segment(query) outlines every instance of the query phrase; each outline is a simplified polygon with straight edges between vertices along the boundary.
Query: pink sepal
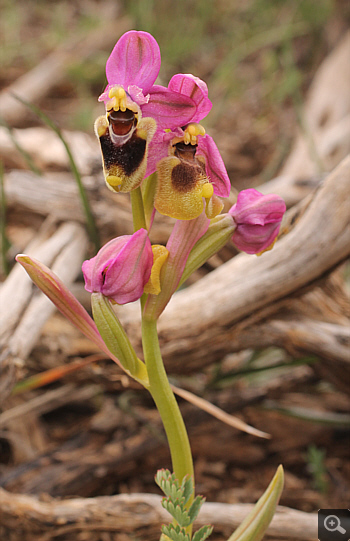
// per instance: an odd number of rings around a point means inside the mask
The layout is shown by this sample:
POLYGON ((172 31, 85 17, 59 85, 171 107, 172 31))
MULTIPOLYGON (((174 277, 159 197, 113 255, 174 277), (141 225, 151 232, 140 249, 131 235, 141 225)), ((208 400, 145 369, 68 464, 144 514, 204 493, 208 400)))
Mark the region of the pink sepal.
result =
POLYGON ((152 117, 156 120, 158 129, 173 129, 179 126, 184 126, 190 122, 196 111, 196 107, 195 103, 191 98, 172 91, 165 87, 155 84, 149 92, 150 96, 148 103, 142 106, 142 113, 144 117, 152 117))
POLYGON ((158 43, 152 35, 146 32, 133 30, 123 34, 116 44, 106 64, 106 72, 108 83, 112 85, 119 84, 126 90, 130 86, 135 85, 143 90, 144 95, 147 94, 154 83, 158 75, 161 63, 161 58, 158 43))
POLYGON ((84 262, 82 268, 84 276, 86 290, 90 292, 98 292, 120 304, 124 304, 135 301, 142 296, 144 287, 150 277, 153 260, 151 244, 146 229, 141 229, 132 235, 122 236, 112 240, 103 247, 94 258, 84 262))
POLYGON ((194 76, 191 74, 175 74, 169 82, 168 89, 189 97, 193 100, 196 106, 196 114, 192 117, 191 122, 200 122, 210 111, 212 107, 212 103, 208 96, 208 89, 206 83, 199 78, 194 76))
POLYGON ((207 134, 204 136, 198 136, 198 145, 196 153, 197 156, 202 156, 205 158, 207 175, 214 188, 214 193, 221 197, 228 197, 230 193, 231 185, 225 166, 218 149, 212 137, 207 134))
POLYGON ((203 211, 200 216, 193 220, 177 220, 167 243, 166 247, 169 252, 168 258, 166 262, 162 280, 162 288, 159 295, 149 295, 144 311, 145 317, 157 319, 161 314, 179 285, 187 260, 192 249, 198 240, 207 232, 210 222, 203 211))
POLYGON ((271 245, 278 235, 283 215, 286 209, 286 205, 281 197, 275 194, 264 195, 254 189, 242 190, 238 195, 237 203, 228 212, 233 218, 237 226, 232 238, 233 242, 239 250, 252 254, 262 252, 271 245))

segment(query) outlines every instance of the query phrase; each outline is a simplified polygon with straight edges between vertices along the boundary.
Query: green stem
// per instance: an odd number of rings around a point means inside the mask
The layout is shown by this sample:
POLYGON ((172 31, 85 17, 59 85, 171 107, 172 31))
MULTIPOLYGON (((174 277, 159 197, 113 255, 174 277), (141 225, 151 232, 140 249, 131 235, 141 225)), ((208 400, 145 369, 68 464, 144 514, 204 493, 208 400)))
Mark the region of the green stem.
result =
POLYGON ((147 230, 146 223, 142 195, 140 187, 130 192, 131 202, 132 206, 133 224, 135 232, 142 228, 147 230))
POLYGON ((170 386, 164 366, 159 345, 156 320, 149 320, 143 319, 142 324, 142 337, 144 354, 150 386, 149 390, 153 398, 161 417, 167 437, 171 454, 173 470, 177 479, 181 482, 185 475, 191 477, 194 481, 193 461, 188 437, 185 425, 178 405, 170 386))

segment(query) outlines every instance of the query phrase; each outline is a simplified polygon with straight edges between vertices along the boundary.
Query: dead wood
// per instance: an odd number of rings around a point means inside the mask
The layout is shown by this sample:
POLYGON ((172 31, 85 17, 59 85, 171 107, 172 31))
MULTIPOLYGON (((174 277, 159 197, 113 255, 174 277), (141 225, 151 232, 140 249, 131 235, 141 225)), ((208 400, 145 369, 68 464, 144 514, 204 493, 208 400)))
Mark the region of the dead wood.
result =
POLYGON ((21 418, 32 414, 41 415, 58 408, 62 405, 76 401, 80 401, 87 400, 97 394, 99 390, 97 386, 91 386, 80 389, 75 389, 73 385, 69 384, 50 391, 49 391, 30 400, 28 400, 12 408, 7 410, 0 414, 0 428, 9 424, 21 416, 21 418))
MULTIPOLYGON (((124 480, 130 477, 135 470, 137 463, 144 460, 149 455, 156 455, 158 462, 163 455, 167 456, 165 439, 160 429, 158 437, 150 437, 149 429, 129 426, 128 429, 129 435, 123 438, 117 429, 112 440, 110 434, 101 432, 96 429, 88 432, 75 434, 63 444, 13 468, 9 469, 1 478, 1 486, 14 491, 32 494, 38 494, 45 493, 55 497, 62 497, 75 494, 89 496, 110 486, 115 482, 124 480)), ((72 401, 66 398, 66 404, 72 401)), ((123 434, 123 426, 119 427, 123 434)))
MULTIPOLYGON (((0 384, 3 386, 1 396, 3 400, 11 388, 6 374, 13 373, 13 363, 18 359, 25 359, 36 343, 43 325, 55 309, 53 304, 33 286, 32 282, 23 270, 18 263, 0 288, 0 305, 7 308, 0 311, 0 344, 1 352, 0 359, 1 373, 0 384)), ((66 284, 72 283, 80 271, 87 247, 87 236, 84 230, 79 224, 72 222, 66 222, 56 230, 52 223, 43 225, 36 238, 27 248, 26 253, 38 259, 52 268, 66 284)))
MULTIPOLYGON (((2 516, 2 525, 3 531, 16 531, 18 537, 12 537, 13 541, 27 539, 26 535, 41 535, 40 539, 50 540, 61 534, 76 533, 80 531, 91 530, 95 531, 124 532, 139 534, 159 529, 161 524, 169 521, 169 515, 160 504, 160 497, 153 494, 125 494, 114 496, 83 499, 75 499, 60 501, 51 500, 43 502, 33 496, 13 494, 0 489, 0 509, 2 516)), ((317 540, 317 514, 310 514, 279 506, 268 530, 268 535, 277 539, 312 540, 317 540)), ((216 531, 225 531, 236 528, 254 506, 250 504, 237 504, 205 503, 195 524, 197 528, 208 523, 213 525, 216 531)))
MULTIPOLYGON (((234 349, 235 338, 239 343, 237 348, 258 347, 272 341, 277 334, 279 343, 283 342, 284 347, 296 347, 330 359, 334 352, 342 362, 348 361, 349 326, 339 327, 339 319, 328 325, 313 321, 313 312, 308 316, 307 304, 297 311, 293 318, 287 310, 283 322, 265 323, 265 333, 260 333, 255 326, 241 336, 242 324, 251 317, 250 323, 257 323, 269 316, 279 309, 278 301, 302 293, 308 287, 316 286, 319 279, 325 276, 350 255, 349 239, 350 231, 349 215, 350 201, 350 155, 326 178, 291 231, 279 240, 272 251, 258 257, 241 254, 222 265, 196 283, 176 293, 160 319, 158 327, 164 357, 169 371, 192 371, 215 361, 234 349), (304 318, 300 322, 301 312, 304 318), (203 351, 207 352, 203 359, 203 351)), ((140 352, 139 326, 135 307, 129 306, 117 311, 140 352)))
MULTIPOLYGON (((7 168, 22 169, 27 169, 28 165, 22 154, 16 147, 14 140, 24 151, 30 155, 34 163, 38 169, 48 171, 68 171, 70 168, 68 156, 63 144, 55 132, 45 127, 35 127, 23 129, 14 129, 10 132, 4 127, 0 127, 0 156, 7 168)), ((82 132, 62 130, 62 134, 69 146, 78 168, 82 175, 88 175, 95 171, 100 172, 101 166, 101 159, 97 139, 87 134, 82 132)), ((41 185, 41 177, 35 175, 36 187, 36 191, 38 191, 38 185, 41 185)), ((22 170, 17 172, 18 181, 21 181, 22 170)), ((18 188, 22 188, 21 182, 18 188)), ((73 177, 70 182, 74 183, 73 177)), ((29 180, 33 181, 29 176, 29 180)))
POLYGON ((350 151, 350 32, 348 32, 339 44, 323 62, 318 70, 310 87, 303 110, 303 131, 299 130, 291 152, 286 161, 278 177, 259 187, 261 193, 277 193, 284 198, 288 206, 295 204, 308 194, 320 181, 325 173, 331 171, 350 151))
MULTIPOLYGON (((41 177, 30 171, 13 170, 5 175, 5 186, 6 198, 9 209, 21 209, 34 212, 44 216, 50 215, 59 220, 71 220, 72 216, 81 223, 85 223, 85 216, 82 208, 76 183, 71 174, 67 173, 47 173, 41 177)), ((96 140, 99 175, 86 175, 81 178, 87 192, 98 227, 109 240, 114 236, 133 233, 132 213, 129 197, 122 194, 112 194, 106 187, 101 170, 101 159, 96 140)), ((151 231, 152 242, 166 244, 172 228, 172 219, 157 216, 154 227, 151 231)), ((85 160, 85 168, 89 161, 85 160)), ((63 145, 59 142, 59 147, 63 145)))
MULTIPOLYGON (((106 400, 100 410, 93 417, 83 432, 75 430, 65 442, 42 451, 38 449, 34 455, 7 469, 0 477, 0 486, 10 491, 35 494, 44 493, 61 497, 69 495, 90 496, 122 481, 138 468, 153 472, 158 468, 160 457, 167 464, 169 456, 159 418, 147 417, 143 409, 138 419, 113 404, 110 400, 106 400)), ((252 441, 247 447, 246 435, 225 426, 201 410, 184 402, 181 406, 186 425, 194 444, 194 455, 219 460, 225 459, 235 464, 255 464, 267 459, 271 448, 273 453, 273 442, 266 443, 251 437, 252 441), (203 444, 208 438, 212 441, 211 445, 203 444)), ((231 413, 240 412, 245 408, 262 403, 268 397, 280 397, 300 388, 300 384, 312 381, 313 376, 310 367, 302 366, 290 370, 287 375, 277 375, 256 388, 237 389, 233 396, 231 392, 220 394, 220 406, 231 413)), ((29 400, 27 418, 55 410, 59 407, 74 402, 86 403, 93 393, 96 386, 88 385, 79 390, 68 384, 61 389, 47 392, 29 400)), ((18 404, 3 413, 0 418, 1 425, 11 428, 20 414, 24 414, 25 404, 14 398, 11 403, 18 404)), ((317 431, 303 433, 299 430, 296 436, 292 429, 291 436, 294 448, 305 447, 305 437, 309 439, 311 433, 315 436, 317 431)), ((209 400, 216 401, 215 395, 209 395, 209 400)), ((263 420, 257 418, 257 427, 263 420)), ((278 440, 278 432, 274 435, 278 440)))
MULTIPOLYGON (((334 300, 334 290, 327 295, 319 288, 316 294, 301 297, 302 288, 315 285, 315 281, 329 272, 349 255, 348 232, 349 157, 326 179, 313 198, 309 198, 297 211, 291 210, 294 229, 277 243, 273 251, 265 254, 259 258, 242 254, 226 263, 196 284, 175 295, 159 323, 160 336, 166 363, 170 372, 186 371, 191 372, 217 360, 227 353, 244 349, 279 345, 294 353, 315 354, 330 362, 335 359, 344 364, 348 358, 349 329, 345 316, 336 316, 332 311, 327 318, 327 303, 346 303, 339 291, 334 300), (323 304, 323 316, 318 314, 315 321, 315 306, 323 304), (202 353, 204 347, 206 352, 205 362, 202 353), (289 295, 298 296, 294 301, 289 295)), ((126 305, 120 311, 120 316, 128 328, 130 335, 140 350, 138 308, 126 305)), ((69 213, 73 212, 69 205, 70 191, 65 205, 69 213)))

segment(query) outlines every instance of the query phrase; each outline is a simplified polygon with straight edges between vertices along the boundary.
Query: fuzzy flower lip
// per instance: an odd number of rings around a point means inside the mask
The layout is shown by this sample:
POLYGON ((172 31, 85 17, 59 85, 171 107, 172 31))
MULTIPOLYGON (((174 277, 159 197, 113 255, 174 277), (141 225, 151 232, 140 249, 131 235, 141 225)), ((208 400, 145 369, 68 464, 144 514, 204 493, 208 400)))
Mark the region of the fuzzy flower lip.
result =
POLYGON ((132 235, 126 235, 113 239, 102 248, 95 257, 84 262, 82 268, 85 281, 85 289, 91 293, 98 292, 119 304, 124 304, 138 300, 143 295, 144 287, 150 278, 153 261, 153 255, 150 241, 146 229, 141 229, 132 235))
POLYGON ((154 84, 159 73, 161 62, 160 50, 157 42, 153 36, 147 32, 131 30, 122 35, 116 44, 106 64, 106 73, 108 84, 104 92, 99 96, 99 101, 104 101, 109 109, 112 103, 110 94, 116 86, 124 89, 127 94, 127 99, 137 104, 141 111, 143 116, 152 116, 160 126, 174 128, 178 125, 183 125, 189 122, 197 110, 195 103, 190 97, 164 87, 154 84))
POLYGON ((254 189, 248 189, 242 191, 238 194, 237 203, 230 208, 229 213, 232 217, 236 225, 232 240, 236 247, 240 250, 250 254, 256 254, 266 250, 273 244, 277 237, 286 207, 285 203, 281 197, 275 194, 264 195, 254 189))

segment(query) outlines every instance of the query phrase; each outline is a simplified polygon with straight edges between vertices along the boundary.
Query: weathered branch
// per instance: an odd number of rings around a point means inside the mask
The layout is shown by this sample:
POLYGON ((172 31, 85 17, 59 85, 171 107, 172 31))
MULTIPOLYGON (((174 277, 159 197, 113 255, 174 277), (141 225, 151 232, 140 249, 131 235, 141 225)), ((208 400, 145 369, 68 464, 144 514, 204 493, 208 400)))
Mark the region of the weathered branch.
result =
POLYGON ((339 44, 323 62, 317 72, 310 87, 306 101, 302 111, 304 128, 303 132, 299 131, 291 152, 277 178, 267 182, 259 188, 264 193, 277 193, 283 197, 289 206, 294 204, 307 195, 311 189, 317 185, 325 173, 331 171, 350 151, 350 65, 349 61, 350 53, 350 32, 348 32, 339 44))
MULTIPOLYGON (((169 521, 169 515, 160 504, 160 497, 153 494, 137 494, 90 498, 83 499, 79 498, 69 500, 42 502, 32 496, 13 494, 0 489, 0 509, 2 517, 2 527, 4 531, 16 529, 19 541, 26 533, 35 536, 41 535, 40 539, 49 540, 60 534, 87 530, 115 532, 141 533, 146 531, 159 529, 161 524, 169 521)), ((278 507, 268 531, 269 536, 280 539, 309 540, 317 540, 317 515, 306 513, 283 507, 278 507)), ((209 523, 215 526, 215 531, 234 530, 251 510, 254 505, 248 504, 235 504, 205 503, 195 524, 198 527, 209 523)))
MULTIPOLYGON (((0 305, 7 308, 1 310, 0 315, 0 363, 1 371, 0 386, 3 387, 1 395, 2 401, 11 388, 10 383, 6 374, 10 373, 12 378, 14 358, 25 359, 36 343, 43 325, 54 311, 54 306, 43 294, 39 294, 31 281, 18 263, 0 288, 0 305)), ((53 232, 44 224, 37 237, 28 247, 26 251, 29 255, 38 259, 52 268, 68 286, 74 281, 80 271, 82 262, 86 253, 88 241, 86 232, 78 223, 67 222, 53 232)))
MULTIPOLYGON (((72 216, 81 223, 85 223, 85 216, 80 202, 78 189, 75 181, 70 173, 47 173, 41 177, 30 171, 24 171, 16 169, 5 175, 5 186, 6 198, 9 208, 22 208, 46 216, 50 215, 59 220, 71 220, 72 216)), ((87 192, 98 227, 109 238, 119 235, 133 233, 133 227, 131 207, 128 194, 112 194, 106 187, 103 177, 102 171, 96 176, 83 176, 82 181, 87 192)), ((88 136, 78 133, 73 135, 71 140, 75 141, 75 135, 84 137, 78 137, 72 149, 73 154, 78 156, 79 150, 79 142, 86 137, 89 143, 81 154, 78 163, 83 160, 84 164, 82 169, 86 174, 88 168, 95 162, 100 170, 101 166, 101 159, 97 141, 92 143, 88 136), (86 151, 95 143, 97 152, 92 155, 86 151), (86 155, 90 159, 85 159, 86 155)), ((168 218, 158 216, 151 234, 153 243, 166 243, 172 229, 172 221, 168 218)), ((53 152, 50 156, 60 156, 63 148, 61 141, 55 141, 54 148, 61 152, 53 152)), ((38 144, 36 148, 40 149, 43 145, 38 144)), ((1 143, 1 127, 0 129, 0 145, 1 143)))

